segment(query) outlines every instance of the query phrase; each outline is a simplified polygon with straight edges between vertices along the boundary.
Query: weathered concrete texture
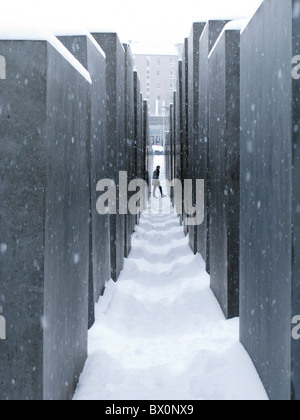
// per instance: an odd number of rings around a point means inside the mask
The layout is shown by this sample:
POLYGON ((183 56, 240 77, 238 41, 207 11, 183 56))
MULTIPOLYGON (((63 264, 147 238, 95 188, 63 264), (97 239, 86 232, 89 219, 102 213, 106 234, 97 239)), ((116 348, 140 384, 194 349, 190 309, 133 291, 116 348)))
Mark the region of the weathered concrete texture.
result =
MULTIPOLYGON (((174 139, 175 135, 174 130, 174 104, 170 104, 170 113, 169 130, 168 145, 169 165, 168 172, 169 170, 169 179, 171 182, 174 178, 173 166, 174 154, 174 139)), ((170 196, 171 202, 173 199, 173 190, 171 187, 170 196)))
POLYGON ((209 57, 209 92, 210 125, 209 160, 210 206, 210 264, 211 286, 227 319, 239 316, 239 224, 240 196, 239 192, 240 150, 240 30, 225 30, 222 33, 209 57))
POLYGON ((171 178, 172 180, 176 178, 176 168, 175 161, 176 153, 177 137, 176 122, 177 124, 176 117, 177 103, 176 92, 174 92, 173 95, 172 119, 172 132, 173 134, 171 146, 171 178))
POLYGON ((147 151, 150 141, 149 120, 149 113, 148 102, 147 100, 143 100, 143 127, 142 148, 142 159, 140 165, 141 163, 142 169, 142 179, 146 181, 148 185, 149 183, 147 168, 147 151))
MULTIPOLYGON (((183 145, 182 168, 182 176, 184 180, 189 178, 188 170, 189 146, 188 148, 189 140, 189 132, 188 134, 189 126, 189 114, 188 109, 189 105, 188 96, 188 79, 189 75, 188 70, 188 45, 189 41, 186 37, 184 41, 184 46, 182 60, 182 102, 183 136, 183 145)), ((186 222, 186 215, 184 211, 183 216, 183 220, 184 232, 187 236, 189 228, 186 222)))
MULTIPOLYGON (((300 312, 300 223, 300 146, 300 100, 300 79, 298 70, 298 78, 293 79, 292 84, 292 164, 292 241, 291 245, 292 249, 292 303, 292 317, 298 316, 300 312)), ((291 396, 293 400, 300 400, 300 340, 292 340, 292 373, 291 396)), ((292 56, 300 56, 300 0, 294 0, 292 3, 292 9, 293 13, 292 18, 292 56)))
POLYGON ((176 138, 177 138, 175 154, 175 176, 182 181, 184 180, 183 175, 183 147, 184 143, 183 136, 183 96, 182 98, 183 92, 183 65, 181 59, 178 64, 177 79, 177 91, 173 93, 176 98, 176 138))
POLYGON ((105 283, 111 278, 110 267, 110 234, 109 215, 99 215, 96 210, 96 186, 98 181, 106 178, 108 161, 107 142, 106 111, 106 66, 105 55, 93 39, 85 35, 75 35, 71 36, 57 36, 64 45, 89 72, 92 79, 91 97, 90 132, 90 192, 91 196, 90 205, 91 222, 90 225, 90 259, 89 282, 89 328, 94 322, 94 303, 97 302, 105 287, 105 283))
MULTIPOLYGON (((188 43, 188 114, 189 118, 188 123, 188 151, 189 155, 188 164, 188 178, 193 180, 194 183, 193 188, 193 204, 196 205, 196 168, 199 164, 195 153, 198 149, 199 135, 199 66, 200 62, 199 43, 201 35, 207 22, 198 22, 193 24, 188 43)), ((190 246, 194 253, 197 254, 197 226, 190 226, 189 233, 189 238, 190 246)))
POLYGON ((6 58, 7 66, 6 80, 0 80, 0 138, 1 146, 0 169, 1 184, 0 219, 1 243, 5 244, 0 255, 0 311, 7 321, 7 341, 0 341, 0 399, 67 399, 72 397, 87 354, 89 242, 89 199, 88 158, 90 83, 53 47, 45 41, 0 41, 0 54, 6 58))
MULTIPOLYGON (((132 53, 129 45, 125 44, 123 45, 125 52, 125 106, 124 110, 125 114, 125 152, 127 159, 127 166, 128 180, 129 184, 135 178, 134 161, 133 157, 134 153, 134 84, 133 61, 132 53)), ((125 257, 127 258, 131 250, 131 237, 135 223, 135 217, 129 213, 125 216, 125 257)))
MULTIPOLYGON (((176 124, 177 120, 176 119, 176 94, 174 91, 173 98, 173 102, 170 106, 170 111, 169 134, 169 142, 170 140, 169 149, 169 180, 172 181, 176 178, 175 171, 176 171, 175 167, 176 145, 177 141, 176 124)), ((174 206, 174 187, 171 186, 170 191, 170 196, 171 202, 174 206)))
POLYGON ((147 203, 150 198, 152 186, 153 162, 152 145, 150 133, 150 121, 149 108, 149 104, 147 100, 143 100, 143 131, 144 155, 142 163, 143 167, 144 175, 143 180, 147 181, 146 182, 148 187, 148 192, 146 189, 146 194, 145 199, 147 203))
MULTIPOLYGON (((125 120, 125 51, 116 33, 94 33, 92 34, 106 55, 106 69, 107 101, 106 105, 107 113, 108 157, 107 178, 112 179, 115 183, 117 187, 117 209, 119 209, 119 171, 126 171, 127 163, 126 157, 125 120)), ((125 235, 125 216, 120 214, 118 210, 117 215, 110 215, 110 232, 111 254, 111 277, 116 282, 124 265, 125 235)))
MULTIPOLYGON (((143 100, 141 92, 141 86, 139 77, 137 73, 138 72, 134 72, 134 165, 135 175, 137 179, 142 179, 143 175, 142 171, 141 164, 143 153, 143 144, 142 140, 143 136, 143 100)), ((139 214, 135 218, 135 224, 139 223, 139 214)))
POLYGON ((152 180, 154 160, 154 154, 152 150, 152 140, 150 134, 150 125, 149 106, 149 102, 147 105, 147 114, 148 112, 146 124, 147 122, 147 131, 148 129, 146 143, 147 143, 146 148, 146 179, 148 186, 148 201, 151 197, 152 189, 152 180))
MULTIPOLYGON (((175 160, 175 170, 176 178, 180 180, 183 186, 184 184, 183 170, 184 150, 184 135, 183 104, 183 64, 180 60, 178 64, 177 83, 177 92, 173 92, 176 97, 176 113, 175 117, 176 131, 177 143, 176 141, 175 160)), ((180 223, 183 224, 183 216, 182 211, 184 207, 184 199, 183 194, 181 198, 181 203, 176 203, 181 207, 177 208, 177 213, 180 213, 180 223)))
POLYGON ((165 171, 166 175, 166 179, 170 180, 171 176, 171 163, 170 144, 170 126, 167 131, 165 133, 165 138, 164 151, 166 163, 166 169, 165 171))
POLYGON ((299 45, 300 22, 299 9, 300 1, 266 0, 243 32, 241 38, 241 146, 241 315, 241 341, 252 358, 271 399, 300 399, 300 342, 292 339, 291 332, 291 321, 293 316, 299 314, 300 303, 299 282, 299 205, 300 201, 299 180, 299 103, 300 91, 299 80, 293 80, 291 76, 291 58, 300 54, 299 45))
POLYGON ((205 210, 204 221, 198 228, 198 251, 202 256, 206 263, 206 269, 209 274, 210 272, 210 246, 209 242, 210 238, 209 229, 209 159, 208 161, 209 146, 209 80, 208 57, 222 30, 228 21, 226 20, 211 20, 207 22, 200 39, 199 54, 200 54, 199 63, 199 140, 197 154, 199 163, 196 167, 196 173, 197 179, 204 179, 205 186, 204 205, 205 210))

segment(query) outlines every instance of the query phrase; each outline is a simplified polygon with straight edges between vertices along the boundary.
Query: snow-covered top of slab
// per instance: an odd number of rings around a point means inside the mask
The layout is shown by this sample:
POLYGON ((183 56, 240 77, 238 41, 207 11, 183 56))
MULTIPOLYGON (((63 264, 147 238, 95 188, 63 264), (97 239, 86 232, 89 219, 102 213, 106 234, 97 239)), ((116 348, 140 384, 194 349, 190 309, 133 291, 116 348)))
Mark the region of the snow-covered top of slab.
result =
POLYGON ((51 26, 51 32, 52 32, 57 36, 87 36, 87 37, 93 44, 101 54, 105 59, 107 57, 106 56, 104 52, 100 46, 96 41, 95 39, 87 29, 78 27, 76 24, 76 26, 66 25, 65 23, 60 25, 51 26))
POLYGON ((90 84, 92 81, 89 73, 82 65, 64 46, 52 33, 45 29, 35 25, 20 24, 19 22, 10 23, 0 22, 0 40, 30 41, 45 41, 52 45, 90 84))
POLYGON ((248 24, 250 19, 237 19, 239 20, 234 20, 226 24, 223 29, 217 40, 214 45, 210 53, 208 58, 210 58, 214 52, 219 42, 223 35, 226 31, 242 31, 248 24))
POLYGON ((244 29, 248 24, 249 23, 249 19, 238 19, 240 20, 235 20, 231 21, 225 25, 223 31, 226 30, 240 30, 240 31, 244 29))

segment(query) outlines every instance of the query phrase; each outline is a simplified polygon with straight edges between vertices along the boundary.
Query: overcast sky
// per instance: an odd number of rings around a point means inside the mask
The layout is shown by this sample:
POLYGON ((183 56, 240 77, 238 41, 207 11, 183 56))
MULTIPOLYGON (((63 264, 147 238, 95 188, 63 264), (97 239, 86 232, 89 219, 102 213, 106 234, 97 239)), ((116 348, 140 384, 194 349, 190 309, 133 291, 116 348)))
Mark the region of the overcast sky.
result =
POLYGON ((91 29, 117 31, 123 43, 129 41, 145 43, 154 42, 155 44, 172 45, 183 41, 189 34, 192 23, 201 20, 206 20, 210 18, 237 18, 250 16, 256 9, 262 0, 124 0, 19 0, 10 0, 3 4, 5 0, 0 0, 1 10, 1 19, 19 19, 51 25, 57 21, 64 22, 68 25, 78 24, 91 29))

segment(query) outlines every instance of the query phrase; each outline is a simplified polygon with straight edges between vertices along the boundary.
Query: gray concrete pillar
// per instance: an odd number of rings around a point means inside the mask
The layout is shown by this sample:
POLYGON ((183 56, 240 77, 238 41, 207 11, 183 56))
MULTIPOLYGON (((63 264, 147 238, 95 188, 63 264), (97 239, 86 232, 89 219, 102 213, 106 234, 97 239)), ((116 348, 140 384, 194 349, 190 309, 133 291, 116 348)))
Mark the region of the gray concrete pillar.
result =
POLYGON ((6 321, 6 340, 0 340, 0 399, 68 399, 72 397, 87 356, 89 240, 89 188, 88 157, 90 90, 89 75, 54 37, 49 41, 0 41, 0 54, 5 58, 6 73, 0 82, 0 139, 1 145, 0 168, 1 188, 0 213, 1 251, 0 258, 0 312, 6 321))
POLYGON ((300 56, 299 43, 300 23, 299 12, 300 0, 265 0, 257 12, 241 35, 241 217, 241 266, 241 340, 252 359, 271 399, 277 400, 300 399, 300 342, 292 336, 292 319, 300 313, 300 289, 299 285, 300 259, 299 232, 300 228, 299 211, 300 196, 299 183, 299 109, 300 87, 298 76, 294 80, 291 74, 293 56, 300 56))
POLYGON ((240 73, 240 30, 229 30, 226 25, 209 56, 209 136, 209 176, 210 193, 209 204, 210 268, 211 286, 227 319, 239 316, 239 235, 240 201, 240 73))

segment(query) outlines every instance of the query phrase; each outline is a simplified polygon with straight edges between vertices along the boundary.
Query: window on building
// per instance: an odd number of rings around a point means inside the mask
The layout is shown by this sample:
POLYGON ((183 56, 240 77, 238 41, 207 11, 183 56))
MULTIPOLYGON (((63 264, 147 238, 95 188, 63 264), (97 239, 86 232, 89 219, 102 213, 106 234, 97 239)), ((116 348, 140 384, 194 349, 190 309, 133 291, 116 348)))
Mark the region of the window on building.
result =
POLYGON ((170 71, 170 79, 174 79, 174 71, 170 71))
POLYGON ((147 57, 146 62, 147 67, 150 67, 150 58, 148 58, 147 57))
POLYGON ((175 59, 174 58, 170 58, 170 66, 174 66, 175 64, 175 59))
POLYGON ((160 71, 157 71, 157 75, 158 77, 162 74, 161 73, 160 71))
POLYGON ((161 89, 161 84, 159 82, 156 87, 157 89, 161 89))
POLYGON ((161 65, 161 59, 159 57, 157 60, 157 65, 161 65))

